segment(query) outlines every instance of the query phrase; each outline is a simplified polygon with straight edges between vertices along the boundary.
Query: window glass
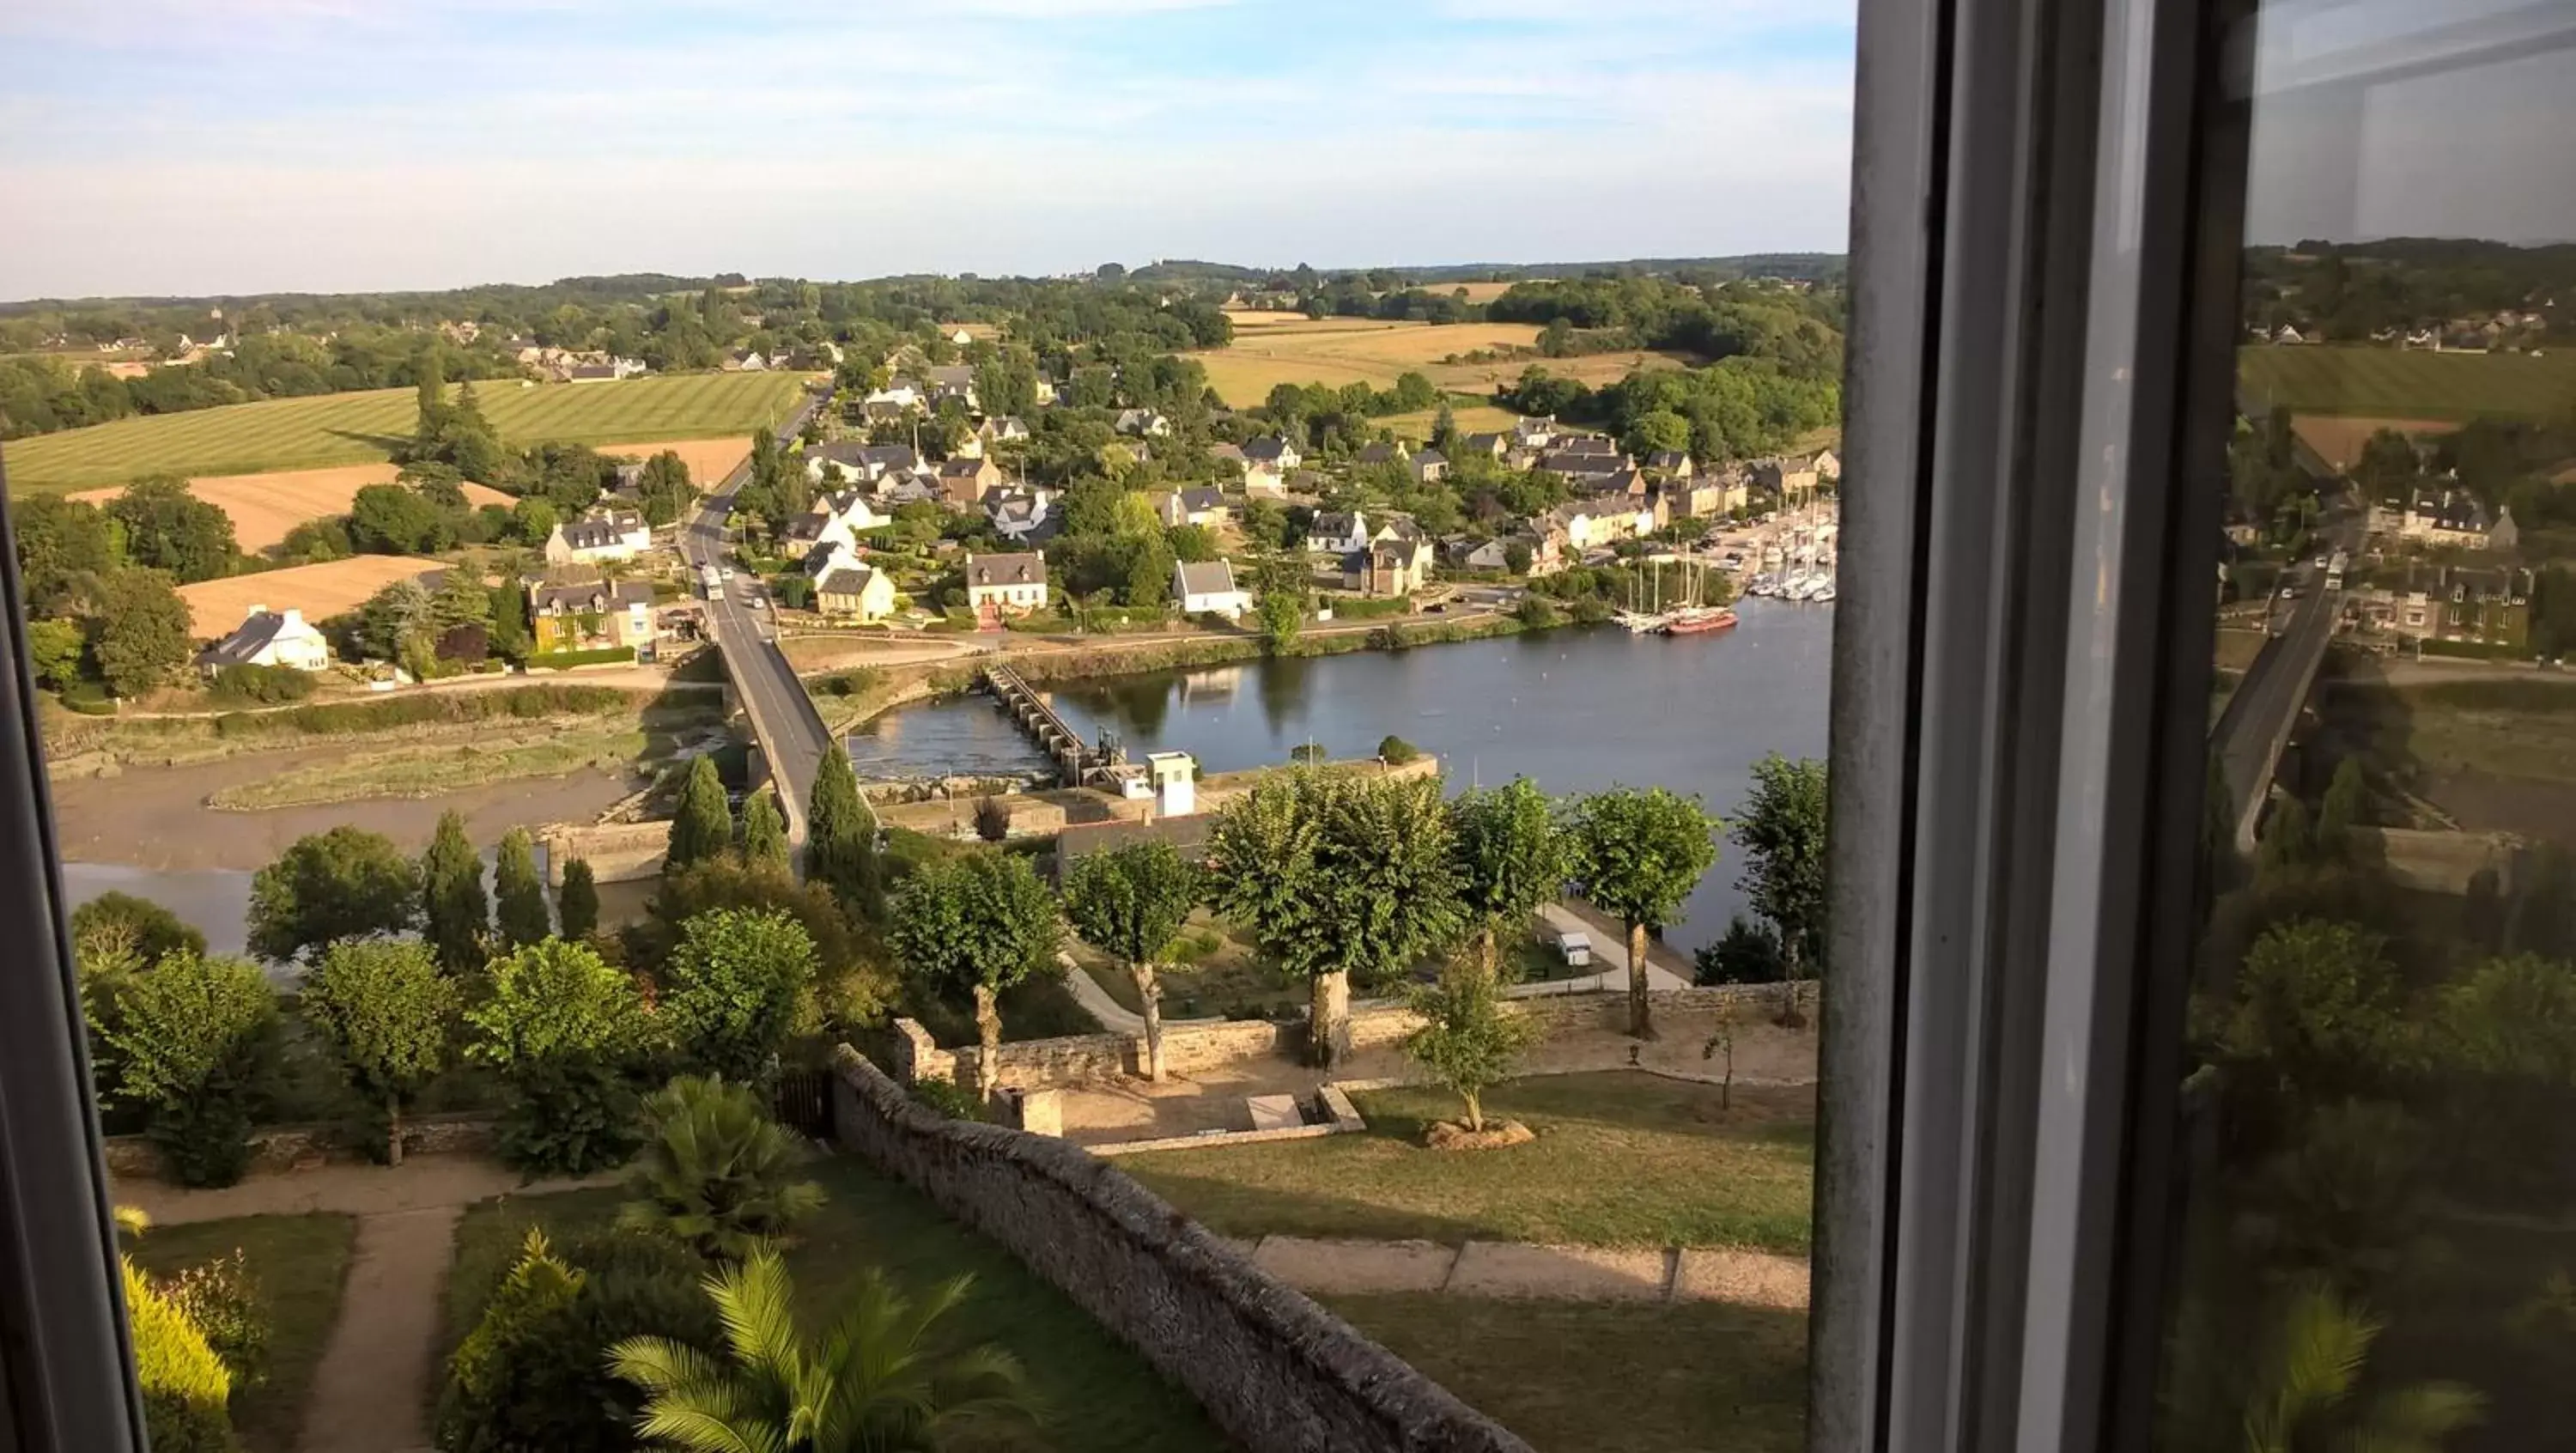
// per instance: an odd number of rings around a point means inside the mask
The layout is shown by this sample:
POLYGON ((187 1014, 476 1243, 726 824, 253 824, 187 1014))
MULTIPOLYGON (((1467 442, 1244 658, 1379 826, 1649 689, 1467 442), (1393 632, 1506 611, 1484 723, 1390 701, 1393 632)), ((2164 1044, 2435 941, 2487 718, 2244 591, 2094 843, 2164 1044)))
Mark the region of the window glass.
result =
POLYGON ((2379 1447, 2515 1450, 2568 1447, 2576 1364, 2576 767, 2576 245, 2576 25, 2565 6, 2264 3, 2250 21, 2252 126, 2236 393, 2227 457, 2225 530, 2203 856, 2208 906, 2193 979, 2178 1142, 2185 1174, 2180 1257, 2165 1325, 2160 1445, 2177 1449, 2379 1447))

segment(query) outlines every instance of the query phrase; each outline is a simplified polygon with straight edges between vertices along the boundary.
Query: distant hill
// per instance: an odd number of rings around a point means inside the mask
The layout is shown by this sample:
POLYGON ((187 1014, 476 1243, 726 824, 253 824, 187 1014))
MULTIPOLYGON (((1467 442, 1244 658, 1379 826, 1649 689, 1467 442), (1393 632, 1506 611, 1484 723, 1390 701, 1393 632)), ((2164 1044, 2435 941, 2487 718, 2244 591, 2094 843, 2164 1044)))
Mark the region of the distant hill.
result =
MULTIPOLYGON (((1845 253, 1781 253, 1697 258, 1647 258, 1606 261, 1515 263, 1470 263, 1313 268, 1318 277, 1329 278, 1353 274, 1384 274, 1407 285, 1575 277, 1589 275, 1709 273, 1732 277, 1764 276, 1819 281, 1841 275, 1848 267, 1845 253)), ((1130 270, 1128 278, 1142 282, 1257 284, 1290 276, 1295 268, 1260 268, 1199 260, 1167 259, 1130 270)))

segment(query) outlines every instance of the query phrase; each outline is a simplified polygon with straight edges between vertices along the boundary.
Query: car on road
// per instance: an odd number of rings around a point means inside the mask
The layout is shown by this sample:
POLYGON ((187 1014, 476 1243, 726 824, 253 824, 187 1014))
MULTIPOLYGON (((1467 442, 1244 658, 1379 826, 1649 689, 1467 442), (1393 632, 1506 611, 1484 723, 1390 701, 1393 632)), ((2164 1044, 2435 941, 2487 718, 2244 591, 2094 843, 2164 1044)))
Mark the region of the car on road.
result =
POLYGON ((2294 585, 2286 585, 2281 588, 2278 598, 2284 601, 2296 600, 2299 596, 2299 588, 2294 585))

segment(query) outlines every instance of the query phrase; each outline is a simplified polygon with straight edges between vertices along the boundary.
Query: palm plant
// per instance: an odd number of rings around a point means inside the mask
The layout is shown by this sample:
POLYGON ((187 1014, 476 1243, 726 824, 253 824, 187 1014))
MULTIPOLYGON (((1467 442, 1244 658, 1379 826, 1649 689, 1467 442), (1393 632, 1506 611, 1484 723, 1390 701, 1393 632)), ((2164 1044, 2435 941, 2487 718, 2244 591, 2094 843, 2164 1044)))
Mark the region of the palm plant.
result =
POLYGON ((794 1327, 792 1281, 774 1250, 763 1248, 741 1266, 722 1269, 705 1284, 725 1327, 726 1355, 720 1359, 663 1338, 633 1338, 612 1349, 612 1369, 647 1395, 636 1426, 641 1437, 689 1453, 939 1453, 969 1435, 1031 1422, 1020 1364, 1009 1353, 986 1343, 948 1352, 933 1347, 932 1332, 968 1292, 972 1278, 957 1277, 916 1303, 871 1270, 863 1275, 852 1305, 819 1344, 808 1344, 794 1327))
POLYGON ((685 1076, 676 1079, 645 1103, 651 1133, 631 1186, 641 1198, 622 1207, 619 1225, 678 1237, 710 1260, 740 1261, 762 1245, 781 1236, 825 1199, 818 1184, 794 1179, 801 1151, 795 1135, 768 1117, 751 1089, 712 1077, 685 1076))
POLYGON ((2361 1453, 2439 1453, 2448 1438, 2479 1420, 2483 1401, 2476 1391, 2450 1382, 2422 1382, 2391 1389, 2360 1409, 2351 1408, 2371 1346, 2385 1324, 2320 1281, 2301 1285, 2287 1304, 2265 1366, 2265 1380, 2247 1404, 2243 1427, 2245 1453, 2288 1453, 2329 1446, 2361 1453))

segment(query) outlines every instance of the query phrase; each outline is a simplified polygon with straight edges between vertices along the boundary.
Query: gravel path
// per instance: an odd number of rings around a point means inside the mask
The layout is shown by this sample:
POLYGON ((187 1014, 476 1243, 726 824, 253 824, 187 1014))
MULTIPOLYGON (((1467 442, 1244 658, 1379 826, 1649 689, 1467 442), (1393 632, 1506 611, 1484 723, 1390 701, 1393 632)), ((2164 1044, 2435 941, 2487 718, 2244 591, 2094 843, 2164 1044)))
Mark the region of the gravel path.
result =
POLYGON ((453 1205, 361 1216, 339 1316, 330 1333, 308 1397, 297 1453, 426 1453, 432 1442, 427 1416, 440 1313, 440 1295, 452 1255, 455 1230, 464 1208, 453 1205))

